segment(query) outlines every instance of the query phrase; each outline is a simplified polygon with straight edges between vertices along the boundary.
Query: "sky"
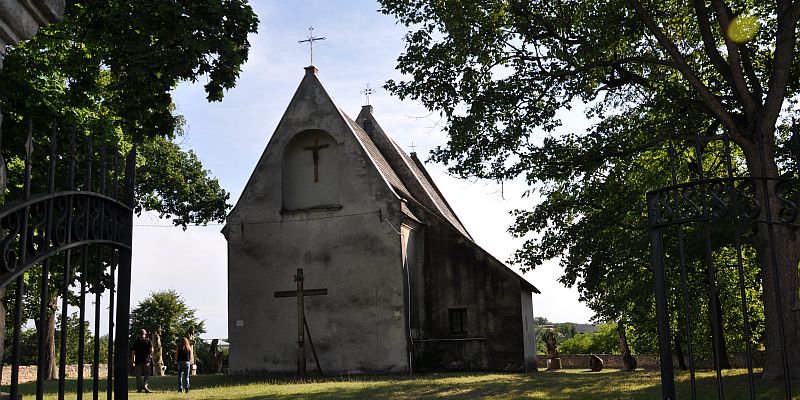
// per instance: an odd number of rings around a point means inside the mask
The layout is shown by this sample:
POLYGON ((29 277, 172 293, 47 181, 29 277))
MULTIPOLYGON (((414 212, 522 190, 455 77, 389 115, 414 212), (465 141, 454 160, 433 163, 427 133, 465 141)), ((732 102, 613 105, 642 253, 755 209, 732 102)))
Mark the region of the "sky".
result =
MULTIPOLYGON (((381 14, 377 2, 372 0, 329 1, 325 0, 250 0, 260 20, 258 34, 250 36, 250 55, 233 90, 228 91, 222 103, 207 103, 203 90, 204 78, 195 84, 182 84, 172 93, 179 113, 185 116, 187 135, 177 139, 183 149, 192 150, 231 195, 230 203, 234 205, 304 74, 303 68, 310 63, 308 46, 297 43, 307 37, 312 25, 314 35, 326 38, 314 43, 313 56, 319 78, 337 105, 354 118, 366 100, 360 92, 369 84, 374 91, 369 101, 382 128, 409 153, 413 148, 423 160, 434 147, 446 144, 447 136, 441 131, 442 121, 415 102, 390 96, 381 86, 389 79, 403 79, 395 69, 396 59, 404 50, 403 37, 408 29, 396 24, 394 17, 381 14)), ((207 332, 202 337, 209 338, 227 338, 227 245, 219 224, 181 230, 151 214, 145 214, 135 220, 131 303, 133 307, 154 291, 175 289, 205 324, 207 332)), ((500 260, 507 260, 524 241, 512 238, 506 231, 513 221, 508 212, 515 209, 531 209, 536 199, 520 197, 529 188, 516 180, 500 185, 494 182, 461 180, 448 175, 444 166, 428 162, 426 168, 477 244, 500 260)), ((522 275, 543 293, 534 296, 533 314, 557 322, 588 322, 594 314, 578 298, 577 290, 565 288, 557 281, 563 272, 555 260, 522 275)), ((568 129, 584 129, 587 123, 579 111, 568 117, 568 129)))

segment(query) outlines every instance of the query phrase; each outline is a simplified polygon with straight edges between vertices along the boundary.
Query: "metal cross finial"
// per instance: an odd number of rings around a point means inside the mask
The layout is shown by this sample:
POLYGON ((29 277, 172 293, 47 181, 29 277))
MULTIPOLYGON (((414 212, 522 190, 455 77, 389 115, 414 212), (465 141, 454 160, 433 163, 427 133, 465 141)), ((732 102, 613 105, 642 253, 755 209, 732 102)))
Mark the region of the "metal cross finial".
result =
POLYGON ((369 105, 369 96, 374 93, 374 90, 371 88, 369 83, 367 83, 365 88, 364 89, 360 91, 360 93, 365 95, 366 99, 366 105, 369 105))
POLYGON ((416 153, 415 149, 417 146, 412 142, 413 143, 409 146, 411 147, 412 153, 416 153))
POLYGON ((299 44, 306 43, 308 43, 310 47, 310 65, 313 65, 313 45, 314 41, 318 41, 327 39, 324 37, 315 37, 313 36, 313 32, 314 28, 311 26, 309 28, 309 32, 308 39, 298 41, 299 44))

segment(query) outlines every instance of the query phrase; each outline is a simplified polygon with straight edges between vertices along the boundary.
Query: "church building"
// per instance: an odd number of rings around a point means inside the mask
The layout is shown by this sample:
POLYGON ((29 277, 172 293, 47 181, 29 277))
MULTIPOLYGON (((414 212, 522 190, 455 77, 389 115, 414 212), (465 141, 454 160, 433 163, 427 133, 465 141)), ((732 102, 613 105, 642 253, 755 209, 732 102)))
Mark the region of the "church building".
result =
POLYGON ((298 368, 298 338, 303 332, 309 373, 316 373, 315 352, 323 373, 398 373, 447 370, 530 371, 536 370, 536 343, 532 311, 532 294, 540 291, 476 244, 414 153, 407 155, 380 127, 369 105, 363 107, 355 121, 338 108, 321 84, 316 67, 310 66, 268 143, 223 230, 228 243, 228 302, 230 355, 229 364, 231 373, 261 372, 294 373, 298 368), (295 282, 299 268, 304 276, 302 303, 307 329, 302 329, 295 282))

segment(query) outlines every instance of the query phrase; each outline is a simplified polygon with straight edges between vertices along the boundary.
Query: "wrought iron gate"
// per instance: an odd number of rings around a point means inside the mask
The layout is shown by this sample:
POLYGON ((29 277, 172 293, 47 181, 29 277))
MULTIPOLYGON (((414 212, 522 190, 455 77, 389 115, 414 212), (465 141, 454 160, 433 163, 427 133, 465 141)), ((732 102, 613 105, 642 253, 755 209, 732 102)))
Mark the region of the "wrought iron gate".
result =
MULTIPOLYGON (((5 199, 0 208, 0 286, 7 296, 13 292, 11 326, 13 330, 10 393, 14 400, 19 394, 21 333, 28 320, 24 312, 26 282, 37 282, 40 290, 36 398, 43 398, 47 353, 44 323, 54 310, 57 296, 51 296, 50 287, 57 289, 61 302, 58 398, 63 400, 65 393, 67 339, 69 310, 77 308, 79 314, 78 343, 77 398, 81 399, 89 377, 94 399, 100 398, 99 369, 101 345, 101 295, 107 291, 109 300, 108 319, 108 371, 106 385, 106 398, 127 399, 129 309, 130 305, 131 248, 136 145, 122 153, 115 135, 79 134, 74 127, 64 126, 55 120, 42 123, 27 119, 22 123, 27 135, 24 152, 4 151, 5 157, 14 154, 23 179, 10 187, 9 193, 18 193, 18 199, 5 199), (94 317, 93 348, 85 349, 87 312, 94 296, 94 317), (38 142, 49 142, 49 155, 37 156, 33 143, 38 137, 38 142), (47 169, 40 174, 34 172, 45 168, 34 168, 36 159, 47 162, 47 169), (83 367, 91 363, 91 377, 85 376, 83 367)), ((0 174, 4 189, 8 180, 4 174, 0 174)))
MULTIPOLYGON (((798 180, 790 174, 775 178, 749 177, 733 154, 727 133, 712 137, 694 136, 688 149, 676 149, 671 140, 668 149, 672 184, 647 193, 647 198, 656 302, 656 313, 659 343, 663 399, 676 399, 676 389, 673 365, 676 356, 683 366, 682 339, 687 349, 691 399, 698 398, 695 373, 704 363, 716 372, 716 389, 718 399, 726 397, 722 373, 727 361, 726 341, 722 323, 724 312, 735 313, 741 320, 736 332, 742 338, 739 343, 743 350, 748 382, 749 398, 756 398, 754 363, 756 352, 753 307, 755 302, 751 293, 763 293, 762 302, 775 302, 779 317, 784 315, 779 290, 768 293, 763 292, 759 280, 752 278, 745 253, 755 228, 766 232, 772 253, 771 262, 761 273, 768 274, 779 284, 778 269, 773 242, 773 233, 777 226, 800 228, 798 180), (678 172, 682 166, 690 166, 689 178, 679 183, 678 172), (700 354, 704 339, 709 337, 705 354, 700 354), (727 307, 721 299, 722 292, 729 293, 727 307), (781 204, 778 213, 770 206, 771 202, 781 204), (720 252, 722 248, 730 249, 726 256, 720 252), (728 275, 728 280, 721 279, 720 275, 728 275)), ((782 319, 778 318, 783 370, 783 390, 786 399, 791 399, 791 367, 787 361, 786 338, 782 319)), ((800 135, 795 127, 791 145, 795 154, 784 161, 795 165, 800 172, 800 135)), ((760 148, 762 171, 764 166, 763 148, 760 148)))

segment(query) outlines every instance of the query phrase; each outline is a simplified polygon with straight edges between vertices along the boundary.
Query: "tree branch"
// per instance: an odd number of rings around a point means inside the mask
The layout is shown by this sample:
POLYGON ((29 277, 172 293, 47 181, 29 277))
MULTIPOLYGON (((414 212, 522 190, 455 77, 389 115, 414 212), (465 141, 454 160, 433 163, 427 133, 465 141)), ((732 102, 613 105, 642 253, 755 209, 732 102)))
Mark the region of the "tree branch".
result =
POLYGON ((719 73, 728 80, 731 85, 733 84, 730 72, 730 67, 717 49, 715 39, 709 23, 710 18, 705 5, 705 0, 694 0, 693 2, 698 24, 704 47, 712 63, 719 73))
POLYGON ((762 85, 755 72, 752 62, 752 58, 749 47, 745 44, 739 44, 739 48, 742 58, 742 63, 749 81, 750 81, 753 88, 753 94, 760 104, 764 99, 764 94, 762 85))
POLYGON ((727 33, 731 21, 732 11, 720 0, 712 0, 712 3, 715 7, 718 21, 728 53, 729 58, 730 74, 732 79, 734 92, 739 99, 746 112, 751 118, 755 116, 761 105, 761 99, 755 100, 749 90, 745 81, 742 69, 738 46, 734 41, 729 38, 727 33))
POLYGON ((766 100, 762 109, 760 122, 762 133, 773 132, 776 121, 781 109, 787 90, 786 86, 790 75, 796 36, 795 30, 798 18, 795 17, 797 6, 780 0, 777 11, 777 25, 772 74, 769 81, 769 87, 766 100))
POLYGON ((640 57, 630 57, 626 58, 611 60, 601 60, 585 64, 570 70, 551 71, 541 68, 547 76, 556 78, 577 75, 593 69, 601 67, 622 68, 623 65, 628 64, 646 64, 666 66, 677 69, 680 68, 678 64, 668 60, 640 57))
POLYGON ((628 0, 643 24, 647 27, 677 64, 677 69, 697 92, 710 109, 714 116, 721 120, 724 125, 733 132, 737 132, 742 133, 740 127, 728 112, 723 105, 705 85, 700 80, 692 70, 674 43, 664 34, 651 17, 643 8, 639 0, 628 0))

